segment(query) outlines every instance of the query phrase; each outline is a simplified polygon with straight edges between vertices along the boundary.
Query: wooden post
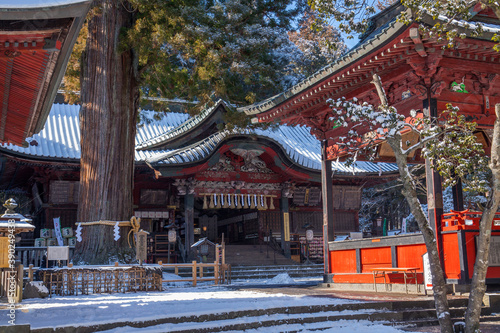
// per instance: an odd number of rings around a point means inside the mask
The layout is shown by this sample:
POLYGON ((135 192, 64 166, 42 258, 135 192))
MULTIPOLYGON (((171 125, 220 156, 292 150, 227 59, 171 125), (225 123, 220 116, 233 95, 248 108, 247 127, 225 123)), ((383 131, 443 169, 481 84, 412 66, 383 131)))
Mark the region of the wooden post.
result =
POLYGON ((184 196, 185 214, 185 223, 186 227, 185 232, 185 246, 186 256, 189 257, 191 246, 194 242, 194 194, 187 194, 184 196))
POLYGON ((321 171, 323 214, 323 247, 324 255, 323 253, 324 261, 324 282, 327 283, 327 277, 330 272, 329 253, 329 240, 333 241, 334 239, 333 201, 332 180, 332 168, 331 161, 327 159, 327 140, 323 140, 321 143, 322 163, 321 171))
POLYGON ((225 248, 224 233, 222 235, 222 264, 225 264, 225 248))
POLYGON ((281 245, 284 252, 285 257, 291 259, 290 240, 290 229, 289 206, 289 202, 286 196, 282 195, 280 200, 281 224, 281 245))
POLYGON ((192 260, 192 275, 193 283, 193 287, 196 287, 197 283, 197 263, 195 259, 193 262, 192 260))
POLYGON ((115 267, 119 267, 119 262, 115 262, 115 266, 114 264, 115 267))
POLYGON ((203 278, 203 270, 204 270, 203 266, 200 265, 199 268, 199 277, 202 278, 203 278))
POLYGON ((30 283, 32 280, 33 282, 33 276, 34 274, 33 269, 33 265, 31 264, 30 263, 29 268, 28 275, 30 283))
MULTIPOLYGON (((434 231, 442 267, 444 267, 444 259, 442 246, 441 223, 441 219, 443 212, 443 202, 441 178, 438 172, 433 169, 430 162, 427 158, 425 161, 426 183, 429 223, 434 231)), ((423 108, 428 110, 428 116, 432 122, 436 122, 438 117, 437 102, 436 98, 431 98, 431 93, 429 88, 428 94, 429 98, 423 101, 423 108)))
POLYGON ((175 266, 175 272, 174 270, 175 274, 176 275, 180 274, 178 272, 178 266, 175 266))
POLYGON ((23 291, 23 282, 24 268, 22 264, 21 264, 16 268, 17 272, 17 277, 16 275, 17 280, 15 297, 15 301, 16 303, 20 303, 22 301, 23 291))
POLYGON ((158 265, 162 266, 161 265, 163 264, 162 261, 158 261, 158 265))
POLYGON ((216 283, 215 281, 216 286, 218 284, 219 266, 220 268, 219 255, 219 247, 223 247, 220 245, 216 244, 216 256, 214 264, 214 276, 216 283))
POLYGON ((214 261, 214 271, 215 285, 218 285, 219 279, 219 268, 218 259, 215 263, 214 261))

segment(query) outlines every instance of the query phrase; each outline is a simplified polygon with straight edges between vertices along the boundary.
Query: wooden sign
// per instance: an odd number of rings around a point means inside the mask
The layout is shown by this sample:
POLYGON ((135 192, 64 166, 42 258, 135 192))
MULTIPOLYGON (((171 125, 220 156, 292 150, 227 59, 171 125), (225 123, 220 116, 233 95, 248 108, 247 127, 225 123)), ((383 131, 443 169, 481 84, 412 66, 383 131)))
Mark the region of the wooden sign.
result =
POLYGON ((290 241, 290 234, 289 217, 289 213, 283 213, 284 223, 284 235, 285 241, 290 241))
POLYGON ((9 250, 8 252, 9 246, 9 238, 7 237, 0 237, 0 268, 8 268, 9 266, 8 258, 9 250))
POLYGON ((500 236, 491 236, 490 245, 489 258, 488 263, 489 261, 489 266, 500 266, 500 236))
POLYGON ((48 246, 47 249, 47 260, 69 260, 69 246, 48 246))
POLYGON ((62 181, 56 180, 58 181, 51 181, 50 186, 49 195, 50 203, 57 204, 61 204, 78 203, 79 189, 79 181, 62 181))
POLYGON ((142 230, 135 234, 137 238, 136 239, 136 259, 141 261, 145 261, 147 258, 147 237, 148 233, 142 230))

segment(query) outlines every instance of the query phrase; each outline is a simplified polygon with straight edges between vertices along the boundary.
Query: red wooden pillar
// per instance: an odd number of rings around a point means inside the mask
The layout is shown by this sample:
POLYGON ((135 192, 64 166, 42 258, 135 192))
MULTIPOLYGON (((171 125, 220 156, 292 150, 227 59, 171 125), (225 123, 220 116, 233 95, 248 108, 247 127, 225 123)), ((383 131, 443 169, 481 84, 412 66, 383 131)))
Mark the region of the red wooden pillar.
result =
POLYGON ((333 206, 332 176, 332 164, 327 158, 327 140, 322 140, 321 145, 322 162, 321 169, 322 194, 323 224, 324 268, 324 282, 326 283, 333 282, 330 274, 329 247, 329 240, 334 240, 333 206))

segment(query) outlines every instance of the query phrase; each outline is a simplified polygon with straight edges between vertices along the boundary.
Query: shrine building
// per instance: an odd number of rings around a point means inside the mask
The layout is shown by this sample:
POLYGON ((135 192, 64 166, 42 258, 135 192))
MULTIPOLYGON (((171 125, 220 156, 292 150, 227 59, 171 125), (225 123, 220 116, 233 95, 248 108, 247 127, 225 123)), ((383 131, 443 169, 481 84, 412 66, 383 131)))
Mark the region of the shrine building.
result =
MULTIPOLYGON (((380 103, 375 86, 371 83, 374 73, 380 77, 390 105, 408 117, 412 109, 426 117, 438 118, 440 111, 445 110, 447 102, 458 107, 467 120, 477 122, 476 136, 488 153, 492 139, 492 130, 495 119, 495 104, 500 103, 500 54, 493 49, 492 37, 500 32, 500 22, 490 9, 482 10, 479 3, 473 9, 472 27, 479 22, 483 25, 484 33, 478 37, 474 37, 462 21, 453 20, 458 33, 467 37, 455 40, 455 47, 449 48, 432 38, 421 35, 416 22, 407 25, 397 21, 398 14, 409 9, 397 2, 372 18, 368 30, 360 39, 359 43, 341 58, 284 92, 261 102, 238 109, 254 117, 253 122, 270 122, 293 126, 297 125, 308 126, 322 145, 322 170, 324 225, 325 271, 324 282, 333 286, 337 283, 359 284, 362 288, 373 288, 368 286, 373 283, 372 268, 416 268, 418 283, 423 283, 423 256, 426 251, 421 234, 354 240, 343 242, 333 242, 337 229, 336 215, 332 205, 336 200, 329 171, 333 162, 342 158, 343 151, 337 146, 340 137, 345 136, 350 127, 338 127, 330 120, 331 110, 327 100, 340 98, 353 99, 376 106, 380 103)), ((430 222, 436 233, 447 283, 464 285, 470 283, 475 259, 475 244, 478 231, 479 215, 464 210, 461 187, 453 188, 455 212, 444 212, 440 176, 427 166, 427 198, 430 222)), ((490 265, 487 275, 487 283, 500 283, 500 223, 494 221, 491 246, 490 265)), ((382 142, 377 148, 377 160, 389 162, 395 161, 389 145, 382 142)), ((409 157, 408 163, 425 163, 418 151, 409 157)), ((437 21, 426 15, 422 24, 432 25, 437 21)), ((418 138, 408 133, 406 139, 415 142, 418 138)), ((401 278, 402 274, 391 274, 396 278, 401 278)))

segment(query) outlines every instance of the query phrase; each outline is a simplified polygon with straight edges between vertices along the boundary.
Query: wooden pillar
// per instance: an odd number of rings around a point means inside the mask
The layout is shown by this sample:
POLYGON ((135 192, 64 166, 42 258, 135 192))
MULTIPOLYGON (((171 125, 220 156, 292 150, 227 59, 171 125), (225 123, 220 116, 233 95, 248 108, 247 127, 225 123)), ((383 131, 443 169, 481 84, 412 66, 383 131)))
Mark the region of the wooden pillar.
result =
POLYGON ((457 211, 463 211, 464 209, 463 192, 461 179, 458 179, 456 185, 452 187, 453 202, 454 210, 457 211))
MULTIPOLYGON (((441 263, 443 268, 443 256, 441 236, 441 222, 443 211, 443 202, 441 178, 438 172, 437 172, 432 168, 429 160, 426 160, 425 164, 426 176, 427 198, 429 222, 435 233, 438 249, 440 253, 441 263)), ((424 100, 423 107, 428 110, 428 115, 432 121, 436 121, 438 115, 437 112, 437 100, 429 97, 428 99, 424 100)), ((430 96, 430 88, 427 95, 430 96)))
POLYGON ((280 202, 281 222, 281 246, 284 251, 285 258, 291 258, 290 243, 290 224, 289 205, 288 198, 282 194, 280 202), (285 224, 289 224, 286 227, 285 224))
POLYGON ((194 244, 194 194, 186 194, 184 197, 185 219, 185 247, 186 255, 189 256, 191 245, 194 244))
POLYGON ((323 235, 324 269, 324 282, 330 282, 327 277, 330 273, 329 252, 329 240, 334 240, 333 206, 332 176, 332 168, 331 161, 327 160, 327 140, 323 140, 321 143, 321 152, 322 156, 321 169, 322 193, 323 223, 323 235))

